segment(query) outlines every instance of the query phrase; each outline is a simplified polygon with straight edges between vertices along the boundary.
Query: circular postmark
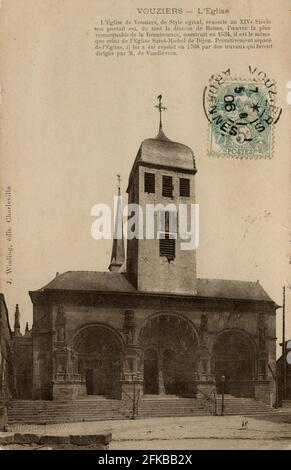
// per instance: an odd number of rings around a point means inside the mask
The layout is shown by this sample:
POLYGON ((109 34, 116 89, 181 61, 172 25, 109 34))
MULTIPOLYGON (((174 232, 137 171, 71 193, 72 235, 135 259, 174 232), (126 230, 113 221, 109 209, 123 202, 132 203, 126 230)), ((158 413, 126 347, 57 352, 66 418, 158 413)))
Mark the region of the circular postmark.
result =
POLYGON ((228 76, 222 77, 221 75, 204 90, 204 108, 209 124, 210 130, 208 152, 211 155, 241 157, 255 157, 270 158, 272 154, 273 126, 279 119, 281 111, 275 104, 275 98, 276 94, 273 81, 268 87, 263 80, 258 80, 253 78, 248 80, 236 79, 232 79, 228 76))

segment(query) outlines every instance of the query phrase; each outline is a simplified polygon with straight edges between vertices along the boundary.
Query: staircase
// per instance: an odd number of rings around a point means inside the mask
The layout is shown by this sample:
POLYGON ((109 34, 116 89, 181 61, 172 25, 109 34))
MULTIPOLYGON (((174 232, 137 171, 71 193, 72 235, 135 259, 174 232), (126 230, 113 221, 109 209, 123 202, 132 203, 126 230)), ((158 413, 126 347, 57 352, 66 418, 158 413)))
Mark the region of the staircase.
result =
MULTIPOLYGON (((275 412, 275 409, 263 402, 252 398, 244 398, 234 397, 230 395, 226 395, 224 399, 224 415, 248 415, 265 414, 269 414, 275 412)), ((221 395, 217 395, 216 402, 217 400, 217 413, 219 414, 221 413, 222 399, 221 395)))
POLYGON ((203 416, 211 414, 209 410, 201 401, 194 398, 181 398, 174 396, 167 396, 162 397, 149 395, 143 397, 139 404, 138 413, 138 418, 163 417, 196 416, 203 416))
POLYGON ((125 417, 122 411, 122 403, 120 400, 108 399, 104 397, 94 396, 78 400, 68 401, 63 401, 19 400, 12 400, 9 405, 8 414, 8 424, 20 423, 33 424, 47 424, 71 422, 95 421, 117 419, 124 419, 125 417))
MULTIPOLYGON (((94 421, 118 419, 130 419, 132 416, 132 411, 124 407, 122 401, 96 396, 92 396, 72 401, 64 401, 14 400, 10 402, 8 413, 8 423, 12 424, 16 423, 21 424, 48 424, 70 422, 94 421)), ((149 395, 143 397, 139 402, 136 418, 167 417, 196 416, 208 416, 213 415, 215 410, 214 402, 201 399, 189 398, 182 398, 175 396, 161 396, 149 395)), ((272 413, 274 409, 264 403, 251 398, 236 398, 226 394, 224 402, 224 415, 243 415, 266 414, 272 413)), ((216 401, 216 410, 217 414, 221 414, 221 406, 222 398, 218 395, 216 401)))
MULTIPOLYGON (((138 417, 141 418, 178 416, 200 416, 215 415, 215 402, 203 399, 171 397, 167 396, 162 398, 157 396, 144 396, 139 405, 138 417)), ((272 407, 260 401, 250 398, 238 398, 228 395, 226 395, 224 399, 224 415, 243 415, 270 414, 275 410, 272 407)), ((222 398, 220 394, 216 398, 216 414, 221 414, 222 398)))

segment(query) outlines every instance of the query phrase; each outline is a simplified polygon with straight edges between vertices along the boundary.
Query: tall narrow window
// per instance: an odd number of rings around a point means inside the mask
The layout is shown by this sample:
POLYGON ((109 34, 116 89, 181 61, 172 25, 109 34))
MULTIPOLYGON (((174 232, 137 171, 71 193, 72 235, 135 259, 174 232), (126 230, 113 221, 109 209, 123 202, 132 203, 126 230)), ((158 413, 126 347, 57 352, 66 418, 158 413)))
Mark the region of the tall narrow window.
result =
POLYGON ((146 172, 144 175, 144 191, 147 193, 155 193, 155 174, 146 172))
POLYGON ((159 248, 159 252, 161 257, 166 257, 169 262, 174 260, 176 256, 176 249, 177 227, 177 216, 176 212, 172 211, 158 211, 158 228, 159 248))
POLYGON ((169 238, 169 234, 165 234, 165 238, 159 240, 160 246, 160 256, 162 257, 166 257, 168 261, 169 262, 174 260, 176 255, 175 251, 176 246, 175 241, 176 243, 175 239, 169 238))
POLYGON ((190 195, 190 180, 187 178, 180 178, 180 196, 185 197, 189 197, 190 195))
POLYGON ((162 183, 162 195, 165 197, 173 197, 173 184, 172 177, 170 176, 163 176, 162 183))

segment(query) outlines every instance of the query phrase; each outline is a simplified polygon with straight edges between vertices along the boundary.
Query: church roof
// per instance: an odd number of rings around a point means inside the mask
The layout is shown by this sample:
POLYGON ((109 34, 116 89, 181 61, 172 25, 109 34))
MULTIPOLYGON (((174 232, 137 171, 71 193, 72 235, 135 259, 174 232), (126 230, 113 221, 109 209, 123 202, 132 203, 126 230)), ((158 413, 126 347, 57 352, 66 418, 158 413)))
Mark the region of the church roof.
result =
POLYGON ((79 271, 69 271, 58 275, 48 284, 38 291, 53 290, 76 290, 96 292, 98 291, 107 292, 107 291, 114 292, 134 292, 136 290, 123 274, 116 272, 79 271))
POLYGON ((240 299, 253 300, 257 300, 272 301, 272 300, 263 288, 257 280, 257 282, 245 281, 232 280, 214 279, 198 279, 198 295, 205 297, 226 298, 240 299))
MULTIPOLYGON (((75 271, 69 271, 59 275, 48 284, 39 290, 39 292, 54 290, 83 291, 95 292, 136 293, 142 294, 142 291, 137 291, 133 285, 127 279, 125 274, 116 272, 75 271)), ((245 300, 273 301, 258 282, 239 281, 233 280, 209 279, 197 279, 197 292, 196 296, 201 297, 236 299, 245 300)))

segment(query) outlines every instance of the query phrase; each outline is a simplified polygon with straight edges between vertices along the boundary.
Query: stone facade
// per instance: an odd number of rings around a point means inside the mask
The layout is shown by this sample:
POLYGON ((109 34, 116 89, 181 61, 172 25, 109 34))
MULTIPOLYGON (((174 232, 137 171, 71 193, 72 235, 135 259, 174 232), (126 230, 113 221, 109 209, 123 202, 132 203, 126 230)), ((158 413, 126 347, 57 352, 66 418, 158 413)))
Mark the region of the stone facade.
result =
POLYGON ((8 312, 3 294, 0 294, 0 431, 4 429, 7 421, 7 407, 9 400, 12 396, 14 391, 14 374, 13 361, 12 338, 12 334, 9 323, 8 312))
MULTIPOLYGON (((121 398, 133 393, 133 382, 137 393, 174 394, 185 396, 196 396, 198 391, 210 391, 216 386, 219 393, 221 374, 227 377, 227 392, 236 396, 256 397, 272 404, 275 399, 273 382, 269 366, 275 369, 275 304, 268 300, 259 300, 215 298, 203 296, 187 296, 171 294, 151 294, 135 292, 76 292, 65 289, 54 289, 53 284, 49 290, 31 293, 35 309, 39 313, 40 306, 44 304, 46 313, 41 327, 33 330, 34 375, 33 398, 52 399, 74 398, 89 393, 121 398), (62 313, 63 331, 59 331, 60 309, 62 313)), ((83 275, 94 278, 98 287, 98 273, 67 273, 62 275, 69 284, 77 277, 80 283, 84 285, 83 275)), ((109 280, 112 273, 106 273, 109 280)), ((125 277, 122 273, 114 275, 125 277)))
POLYGON ((25 333, 21 334, 20 321, 20 311, 17 303, 15 311, 15 317, 13 337, 13 350, 14 372, 14 390, 13 397, 19 399, 32 399, 32 373, 33 369, 32 364, 32 339, 31 332, 26 323, 25 333))
MULTIPOLYGON (((196 275, 196 250, 182 251, 178 234, 175 243, 175 249, 171 255, 163 254, 159 239, 128 240, 126 264, 123 258, 122 240, 114 241, 114 248, 109 272, 67 272, 59 275, 46 286, 29 294, 33 303, 32 355, 33 369, 33 398, 38 399, 65 400, 87 395, 103 395, 121 400, 129 408, 145 394, 196 397, 222 391, 221 377, 225 375, 225 392, 233 396, 257 398, 273 405, 275 399, 275 390, 272 372, 276 368, 275 349, 276 336, 275 325, 276 305, 257 282, 199 279, 196 275)), ((141 144, 130 175, 128 190, 130 203, 139 204, 144 210, 147 204, 195 204, 195 187, 196 169, 193 151, 186 146, 170 141, 161 129, 156 139, 148 139, 141 144), (145 173, 150 173, 153 184, 151 191, 145 191, 145 173), (189 181, 189 194, 181 196, 181 179, 189 181), (168 195, 164 195, 164 177, 168 177, 168 195)))
POLYGON ((282 355, 277 361, 277 370, 278 390, 278 400, 280 405, 284 404, 284 406, 291 407, 291 367, 290 360, 287 361, 287 356, 291 356, 291 340, 286 341, 286 363, 287 362, 286 366, 286 396, 284 396, 284 380, 283 359, 282 355))
POLYGON ((2 414, 2 426, 6 419, 6 413, 8 404, 10 399, 30 399, 32 396, 32 375, 33 371, 32 356, 32 337, 27 325, 23 336, 20 329, 20 313, 18 305, 16 305, 15 316, 14 331, 11 330, 9 321, 7 308, 5 302, 4 296, 0 293, 0 404, 1 408, 0 419, 0 424, 2 414))
POLYGON ((14 346, 14 353, 15 375, 15 389, 14 398, 25 399, 32 399, 32 339, 29 335, 18 338, 14 338, 13 344, 14 346))

